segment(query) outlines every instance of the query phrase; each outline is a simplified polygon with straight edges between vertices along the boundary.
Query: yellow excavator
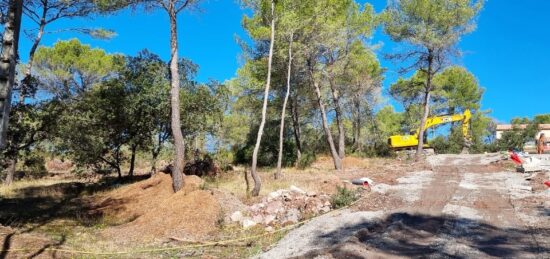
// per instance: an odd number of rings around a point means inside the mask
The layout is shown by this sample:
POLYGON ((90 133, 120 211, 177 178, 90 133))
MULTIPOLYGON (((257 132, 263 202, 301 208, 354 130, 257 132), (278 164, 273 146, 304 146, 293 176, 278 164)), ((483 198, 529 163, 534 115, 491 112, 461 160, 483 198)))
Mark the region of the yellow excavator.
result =
MULTIPOLYGON (((462 128, 463 136, 468 144, 470 139, 469 129, 471 114, 470 110, 465 110, 463 114, 448 115, 444 116, 439 116, 431 117, 427 119, 424 125, 424 129, 426 130, 434 126, 458 121, 462 121, 462 128)), ((419 129, 414 130, 416 131, 411 132, 411 135, 396 135, 392 136, 388 139, 388 143, 391 148, 395 150, 409 149, 414 148, 418 146, 418 141, 419 129)), ((430 148, 425 140, 424 148, 430 148)))

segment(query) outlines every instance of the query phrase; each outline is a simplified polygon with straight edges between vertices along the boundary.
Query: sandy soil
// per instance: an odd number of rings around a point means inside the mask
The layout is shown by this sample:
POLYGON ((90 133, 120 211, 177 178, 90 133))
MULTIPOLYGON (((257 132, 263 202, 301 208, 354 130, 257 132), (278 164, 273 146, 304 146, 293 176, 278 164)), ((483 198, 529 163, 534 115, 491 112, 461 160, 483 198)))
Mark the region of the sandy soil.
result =
POLYGON ((433 170, 412 170, 396 179, 394 184, 379 182, 354 209, 333 212, 320 217, 289 233, 268 251, 257 257, 262 258, 408 258, 412 257, 447 258, 550 258, 550 189, 532 188, 541 184, 537 182, 550 177, 550 173, 541 173, 528 181, 523 174, 510 171, 498 164, 502 156, 497 154, 482 155, 444 155, 430 156, 427 161, 433 170))

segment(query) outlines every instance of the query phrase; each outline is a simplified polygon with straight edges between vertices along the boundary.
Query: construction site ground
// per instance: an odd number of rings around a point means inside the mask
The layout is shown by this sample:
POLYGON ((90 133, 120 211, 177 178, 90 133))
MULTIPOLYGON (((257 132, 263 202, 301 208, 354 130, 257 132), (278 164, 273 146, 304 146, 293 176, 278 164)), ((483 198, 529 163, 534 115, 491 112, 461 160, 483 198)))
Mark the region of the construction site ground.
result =
POLYGON ((273 180, 274 169, 261 169, 263 186, 260 197, 247 197, 243 167, 204 182, 196 177, 187 178, 188 186, 184 192, 172 193, 170 175, 139 176, 129 183, 111 185, 79 179, 68 173, 55 178, 20 182, 10 189, 0 189, 0 258, 188 258, 411 258, 485 258, 496 257, 519 258, 550 258, 550 190, 544 184, 550 177, 546 166, 550 166, 550 156, 540 156, 542 171, 526 174, 518 173, 505 154, 484 154, 480 155, 434 155, 419 163, 407 158, 365 158, 347 157, 344 161, 344 171, 334 171, 331 158, 321 157, 309 168, 302 170, 286 168, 282 179, 273 180), (248 210, 260 204, 275 191, 296 187, 308 193, 335 195, 338 186, 349 188, 363 188, 352 185, 348 181, 366 176, 374 181, 369 190, 363 190, 359 200, 344 209, 334 210, 320 216, 300 217, 307 222, 287 231, 289 225, 256 225, 247 229, 228 218, 234 213, 241 210, 245 217, 248 210), (238 240, 234 242, 216 243, 221 240, 238 240))
POLYGON ((550 258, 550 190, 542 184, 550 175, 546 172, 537 172, 527 175, 517 173, 511 165, 501 162, 502 154, 482 155, 440 155, 427 157, 427 170, 407 172, 397 178, 395 184, 375 183, 370 193, 366 194, 358 204, 349 209, 329 213, 315 219, 289 233, 268 251, 257 257, 262 258, 406 258, 414 257, 437 258, 550 258))

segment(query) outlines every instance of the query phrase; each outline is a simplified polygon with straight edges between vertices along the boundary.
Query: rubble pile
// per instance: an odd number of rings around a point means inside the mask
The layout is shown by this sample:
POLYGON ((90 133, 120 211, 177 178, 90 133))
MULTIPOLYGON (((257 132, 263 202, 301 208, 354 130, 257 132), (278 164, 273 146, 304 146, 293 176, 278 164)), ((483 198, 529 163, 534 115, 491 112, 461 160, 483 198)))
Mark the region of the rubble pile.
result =
POLYGON ((239 223, 243 228, 249 228, 258 225, 266 226, 268 231, 272 226, 294 224, 308 217, 325 213, 331 210, 330 196, 323 194, 319 194, 312 192, 306 192, 292 185, 289 189, 283 189, 272 192, 263 198, 261 202, 250 206, 244 211, 237 211, 231 215, 231 221, 239 223))

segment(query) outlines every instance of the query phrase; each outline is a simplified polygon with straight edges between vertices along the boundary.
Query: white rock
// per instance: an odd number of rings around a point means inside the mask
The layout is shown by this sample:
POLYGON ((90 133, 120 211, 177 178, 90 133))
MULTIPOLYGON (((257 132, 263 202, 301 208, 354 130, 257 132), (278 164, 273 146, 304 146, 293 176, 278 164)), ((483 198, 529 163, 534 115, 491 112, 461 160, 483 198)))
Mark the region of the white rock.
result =
POLYGON ((290 191, 295 192, 301 194, 306 194, 306 192, 299 188, 293 185, 291 186, 290 187, 290 191))
POLYGON ((325 206, 321 208, 320 211, 322 213, 326 213, 330 211, 330 207, 329 206, 325 206))
POLYGON ((248 228, 255 226, 257 223, 252 220, 249 218, 245 218, 242 222, 242 224, 243 228, 247 229, 248 228))
POLYGON ((231 221, 235 222, 239 222, 243 219, 243 215, 242 215, 241 211, 237 211, 233 213, 230 217, 231 221))
POLYGON ((269 226, 265 228, 265 231, 268 232, 273 232, 274 230, 274 228, 270 226, 269 226))
POLYGON ((267 199, 268 201, 272 201, 272 200, 276 199, 281 196, 281 193, 278 191, 274 191, 276 192, 272 192, 268 194, 267 199))

